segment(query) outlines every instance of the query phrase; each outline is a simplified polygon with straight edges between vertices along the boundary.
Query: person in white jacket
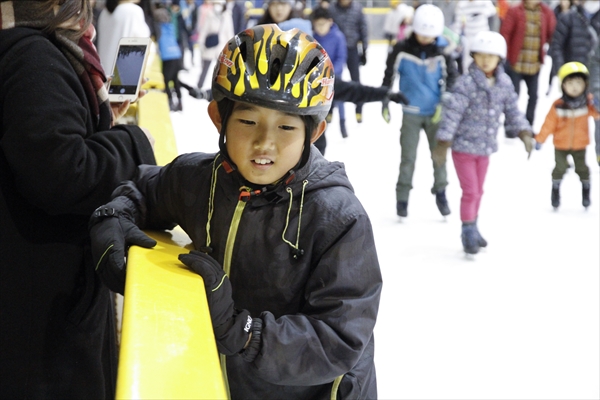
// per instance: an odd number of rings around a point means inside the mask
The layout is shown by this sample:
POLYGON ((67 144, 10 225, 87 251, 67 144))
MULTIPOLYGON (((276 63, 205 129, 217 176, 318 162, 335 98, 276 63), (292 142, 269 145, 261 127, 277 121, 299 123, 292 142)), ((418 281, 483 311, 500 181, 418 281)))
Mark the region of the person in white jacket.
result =
POLYGON ((461 0, 456 3, 454 25, 453 30, 461 36, 462 48, 462 72, 467 73, 469 66, 473 60, 470 54, 470 43, 478 32, 490 30, 489 22, 489 18, 497 14, 497 10, 491 0, 461 0))
POLYGON ((101 62, 106 74, 110 75, 117 51, 119 40, 124 37, 150 37, 151 32, 146 22, 143 10, 138 4, 141 0, 106 0, 106 7, 102 11, 98 19, 98 26, 96 27, 98 32, 97 47, 101 62))
POLYGON ((208 0, 199 8, 198 19, 198 42, 200 47, 201 67, 201 71, 197 86, 201 90, 207 75, 210 70, 210 66, 217 58, 224 45, 230 38, 234 36, 233 19, 231 9, 226 7, 226 0, 208 0))

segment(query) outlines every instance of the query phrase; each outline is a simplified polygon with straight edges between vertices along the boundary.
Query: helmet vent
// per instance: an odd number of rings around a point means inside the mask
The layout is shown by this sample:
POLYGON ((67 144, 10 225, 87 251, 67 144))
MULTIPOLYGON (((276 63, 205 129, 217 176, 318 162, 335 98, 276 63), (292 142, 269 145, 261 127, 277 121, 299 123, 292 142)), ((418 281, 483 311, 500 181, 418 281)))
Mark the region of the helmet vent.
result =
POLYGON ((307 75, 311 74, 323 59, 323 55, 320 50, 316 49, 311 49, 302 61, 296 70, 291 80, 294 84, 300 81, 307 75))
POLYGON ((269 83, 272 87, 276 83, 281 74, 282 66, 282 60, 284 60, 288 49, 280 44, 274 44, 271 50, 270 58, 269 77, 269 83))
POLYGON ((317 66, 320 61, 319 58, 315 57, 311 60, 311 61, 307 69, 307 71, 311 71, 317 66))
POLYGON ((269 78, 269 82, 271 86, 274 85, 278 78, 280 74, 281 68, 281 60, 277 58, 277 59, 273 60, 272 63, 270 70, 269 78))
POLYGON ((239 48, 240 54, 244 63, 249 74, 253 74, 255 70, 256 65, 254 55, 254 49, 252 44, 252 40, 249 36, 245 36, 243 41, 239 44, 239 48))

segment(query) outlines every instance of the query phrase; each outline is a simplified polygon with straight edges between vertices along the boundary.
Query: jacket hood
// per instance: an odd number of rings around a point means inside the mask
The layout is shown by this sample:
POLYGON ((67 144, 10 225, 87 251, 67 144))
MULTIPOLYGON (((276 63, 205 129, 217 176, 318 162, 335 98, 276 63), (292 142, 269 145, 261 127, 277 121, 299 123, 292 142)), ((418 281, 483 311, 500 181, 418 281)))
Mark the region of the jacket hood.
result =
POLYGON ((17 43, 23 39, 32 36, 36 36, 40 35, 45 36, 41 31, 36 29, 30 28, 12 28, 0 30, 0 59, 2 59, 7 52, 17 43))

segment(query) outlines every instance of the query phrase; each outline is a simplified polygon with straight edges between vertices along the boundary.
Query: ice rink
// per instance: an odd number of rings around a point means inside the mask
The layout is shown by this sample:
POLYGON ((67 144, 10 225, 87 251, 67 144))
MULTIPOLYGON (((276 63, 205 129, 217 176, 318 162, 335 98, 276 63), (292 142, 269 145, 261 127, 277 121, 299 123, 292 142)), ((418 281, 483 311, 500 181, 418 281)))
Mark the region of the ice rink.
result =
MULTIPOLYGON (((521 140, 504 138, 504 132, 499 133, 499 152, 492 155, 479 216, 479 229, 490 245, 472 259, 466 259, 461 246, 459 208, 461 192, 450 155, 448 159, 448 197, 452 214, 445 218, 440 215, 430 190, 433 181, 432 166, 424 133, 421 138, 407 217, 401 220, 395 212, 395 191, 399 162, 399 132, 402 114, 400 106, 391 103, 392 122, 387 125, 380 115, 380 102, 364 105, 362 125, 354 120, 354 105, 346 104, 348 139, 342 139, 336 114, 326 133, 328 145, 325 158, 344 162, 356 192, 372 219, 384 282, 379 315, 375 332, 379 399, 600 399, 600 270, 599 169, 592 144, 588 148, 588 165, 591 170, 592 204, 586 211, 581 204, 581 183, 572 168, 565 175, 561 189, 562 205, 556 213, 550 205, 551 173, 554 166, 554 151, 551 139, 528 159, 521 140)), ((179 153, 218 151, 218 134, 206 114, 207 101, 190 98, 184 90, 183 113, 171 113, 179 153)), ((383 77, 387 46, 374 44, 369 47, 367 66, 361 67, 361 83, 379 86, 383 77)), ((556 83, 547 98, 548 68, 546 64, 540 75, 539 96, 534 131, 539 130, 552 101, 560 96, 556 83)), ((195 67, 186 59, 189 70, 180 72, 180 80, 195 85, 199 75, 198 60, 195 67)), ((519 104, 525 110, 527 95, 524 83, 519 104)), ((210 73, 204 87, 210 87, 210 73)))

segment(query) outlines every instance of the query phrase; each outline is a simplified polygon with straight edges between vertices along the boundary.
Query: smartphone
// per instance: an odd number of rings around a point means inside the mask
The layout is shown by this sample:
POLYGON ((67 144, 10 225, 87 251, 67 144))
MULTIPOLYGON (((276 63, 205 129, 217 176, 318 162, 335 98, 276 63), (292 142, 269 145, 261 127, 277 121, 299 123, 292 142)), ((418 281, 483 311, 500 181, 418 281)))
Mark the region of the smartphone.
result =
POLYGON ((140 88, 143 83, 143 77, 151 43, 151 38, 122 38, 119 42, 118 50, 112 70, 112 80, 108 89, 109 99, 110 102, 122 102, 126 100, 133 102, 137 100, 140 88))

